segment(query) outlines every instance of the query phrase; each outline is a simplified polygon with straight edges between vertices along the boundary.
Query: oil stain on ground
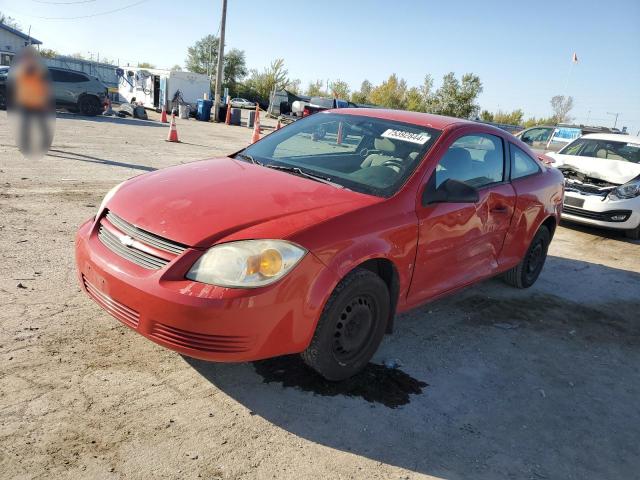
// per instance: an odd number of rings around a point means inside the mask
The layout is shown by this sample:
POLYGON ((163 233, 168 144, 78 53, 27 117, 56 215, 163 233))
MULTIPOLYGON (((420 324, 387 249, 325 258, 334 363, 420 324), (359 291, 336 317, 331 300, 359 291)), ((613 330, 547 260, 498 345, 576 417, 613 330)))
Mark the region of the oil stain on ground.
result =
POLYGON ((253 362, 256 373, 262 377, 264 383, 281 383, 283 387, 291 387, 324 396, 335 396, 340 395, 352 397, 359 397, 371 403, 380 403, 392 409, 410 403, 410 395, 420 395, 428 384, 412 377, 399 369, 393 369, 377 364, 369 363, 362 372, 346 380, 339 382, 329 382, 307 367, 298 355, 292 355, 253 362))

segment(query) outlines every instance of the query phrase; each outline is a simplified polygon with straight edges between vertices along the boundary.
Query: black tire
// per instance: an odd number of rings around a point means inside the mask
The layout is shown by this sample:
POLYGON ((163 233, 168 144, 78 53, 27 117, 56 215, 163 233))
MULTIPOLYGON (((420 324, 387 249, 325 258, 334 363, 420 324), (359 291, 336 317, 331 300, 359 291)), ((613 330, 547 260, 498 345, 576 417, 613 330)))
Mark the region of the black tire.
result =
POLYGON ((6 95, 4 91, 0 91, 0 110, 6 110, 7 108, 6 95))
POLYGON ((389 315, 390 297, 386 284, 377 274, 364 269, 356 269, 344 278, 337 286, 325 306, 309 346, 301 355, 305 363, 326 379, 332 381, 340 381, 352 376, 364 368, 380 345, 385 332, 389 315))
POLYGON ((634 229, 626 230, 625 232, 625 236, 630 239, 635 240, 639 240, 640 238, 640 225, 634 229))
POLYGON ((91 116, 96 116, 102 113, 102 105, 99 99, 94 96, 87 95, 82 97, 78 100, 77 108, 82 115, 91 116))
POLYGON ((504 280, 509 284, 517 288, 529 288, 534 284, 543 268, 551 238, 550 230, 544 225, 539 228, 523 258, 519 264, 505 273, 504 280))

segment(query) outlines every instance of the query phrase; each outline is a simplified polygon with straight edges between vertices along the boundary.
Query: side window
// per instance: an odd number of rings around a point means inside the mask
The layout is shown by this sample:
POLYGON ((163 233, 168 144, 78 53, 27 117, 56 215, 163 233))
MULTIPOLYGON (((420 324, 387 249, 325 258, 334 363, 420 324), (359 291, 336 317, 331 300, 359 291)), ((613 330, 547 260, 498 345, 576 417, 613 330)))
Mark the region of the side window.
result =
POLYGON ((56 82, 69 83, 73 83, 86 82, 90 80, 84 75, 77 73, 54 69, 50 69, 52 81, 56 82))
POLYGON ((521 149, 512 144, 510 145, 511 167, 511 178, 514 179, 520 178, 540 172, 540 168, 537 162, 521 149))
POLYGON ((577 140, 568 145, 563 151, 562 149, 560 153, 566 155, 579 155, 581 150, 585 143, 584 140, 577 140))
POLYGON ((478 188, 494 183, 503 181, 504 175, 504 157, 502 140, 496 136, 484 134, 462 136, 451 145, 436 167, 436 188, 446 180, 451 179, 465 182, 471 186, 478 188))
POLYGON ((546 143, 549 139, 553 130, 549 128, 535 128, 524 132, 521 138, 522 141, 528 144, 532 144, 534 142, 542 142, 546 143))

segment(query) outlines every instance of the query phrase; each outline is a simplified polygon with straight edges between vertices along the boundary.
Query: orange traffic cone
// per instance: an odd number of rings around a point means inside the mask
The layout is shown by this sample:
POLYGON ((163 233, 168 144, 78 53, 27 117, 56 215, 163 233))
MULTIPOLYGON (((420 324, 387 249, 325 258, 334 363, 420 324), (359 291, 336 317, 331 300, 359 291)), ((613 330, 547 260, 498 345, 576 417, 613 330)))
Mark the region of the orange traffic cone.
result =
POLYGON ((168 123, 167 116, 166 108, 163 104, 161 115, 161 122, 164 123, 168 123))
POLYGON ((339 122, 337 134, 336 143, 339 145, 341 145, 343 140, 343 129, 342 122, 339 122))
POLYGON ((166 141, 169 142, 175 142, 180 143, 179 139, 178 138, 177 130, 175 120, 175 114, 172 113, 171 118, 170 126, 170 130, 166 141))
POLYGON ((256 116, 254 124, 254 128, 251 143, 252 144, 260 140, 260 125, 259 118, 260 117, 256 116))
POLYGON ((227 106, 225 122, 226 125, 230 125, 231 123, 231 107, 230 98, 228 95, 227 100, 227 106))

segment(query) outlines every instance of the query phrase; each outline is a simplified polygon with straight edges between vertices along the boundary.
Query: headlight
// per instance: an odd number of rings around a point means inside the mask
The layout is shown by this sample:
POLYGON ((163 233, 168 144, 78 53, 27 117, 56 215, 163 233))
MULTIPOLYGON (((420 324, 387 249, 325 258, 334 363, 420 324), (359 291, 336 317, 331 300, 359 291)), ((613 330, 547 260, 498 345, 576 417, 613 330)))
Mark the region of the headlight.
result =
POLYGON ((122 185, 125 182, 121 182, 121 183, 115 186, 110 190, 107 193, 103 199, 100 205, 96 216, 99 216, 110 200, 115 194, 122 185))
POLYGON ((248 240, 221 244, 211 248, 201 257, 194 264, 186 275, 188 279, 204 283, 227 287, 253 288, 268 285, 278 280, 287 274, 306 254, 306 250, 294 244, 279 240, 248 240))
POLYGON ((640 180, 635 180, 615 188, 608 194, 609 198, 613 200, 617 200, 628 199, 640 196, 640 180))

